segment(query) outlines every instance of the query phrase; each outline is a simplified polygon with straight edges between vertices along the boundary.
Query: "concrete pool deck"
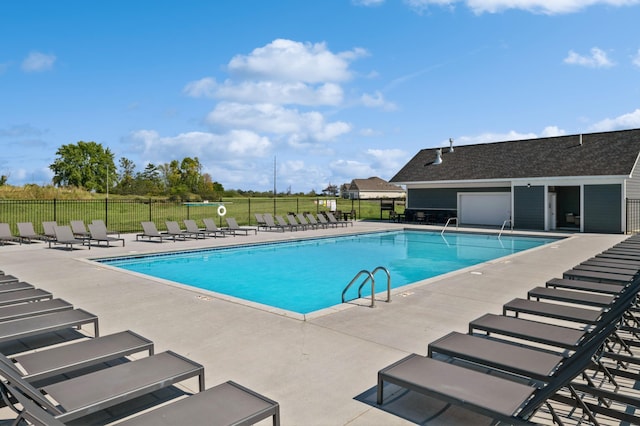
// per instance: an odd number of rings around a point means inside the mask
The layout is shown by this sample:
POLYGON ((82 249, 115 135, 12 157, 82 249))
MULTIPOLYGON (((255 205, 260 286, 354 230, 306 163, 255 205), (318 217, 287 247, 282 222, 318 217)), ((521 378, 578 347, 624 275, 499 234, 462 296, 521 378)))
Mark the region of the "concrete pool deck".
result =
MULTIPOLYGON (((537 234, 566 236, 564 240, 518 254, 488 262, 392 291, 392 303, 383 303, 381 295, 373 310, 365 300, 305 318, 256 308, 194 289, 160 283, 156 280, 86 261, 91 258, 168 251, 401 228, 412 225, 358 221, 353 227, 293 232, 260 232, 256 235, 159 243, 135 240, 135 234, 125 234, 126 246, 81 248, 71 251, 49 248, 43 243, 0 246, 0 269, 49 292, 99 316, 101 335, 129 329, 155 341, 156 353, 170 349, 204 365, 207 388, 228 380, 233 380, 279 402, 282 425, 328 425, 481 424, 484 419, 410 392, 389 392, 382 407, 375 406, 375 389, 378 370, 413 352, 426 355, 427 344, 451 331, 466 332, 468 322, 488 312, 501 313, 501 305, 515 297, 524 297, 527 291, 626 238, 622 235, 588 234, 537 234)), ((5 408, 0 411, 0 419, 12 419, 12 412, 5 408)), ((196 383, 185 382, 191 390, 196 390, 196 383)), ((441 227, 415 226, 440 231, 441 227)))

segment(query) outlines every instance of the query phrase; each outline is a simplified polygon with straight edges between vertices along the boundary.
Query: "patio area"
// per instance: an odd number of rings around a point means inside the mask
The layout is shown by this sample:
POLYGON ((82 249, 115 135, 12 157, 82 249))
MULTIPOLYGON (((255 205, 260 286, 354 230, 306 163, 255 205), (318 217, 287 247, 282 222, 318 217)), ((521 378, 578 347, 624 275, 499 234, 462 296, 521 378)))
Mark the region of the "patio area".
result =
MULTIPOLYGON (((378 302, 375 308, 368 307, 369 300, 342 306, 305 317, 262 308, 213 294, 110 268, 87 260, 91 258, 188 249, 413 227, 407 224, 357 221, 353 227, 292 232, 260 232, 256 235, 157 243, 137 240, 134 234, 123 235, 127 246, 80 248, 75 250, 49 249, 46 243, 0 246, 0 269, 98 316, 102 335, 130 329, 154 341, 157 353, 169 349, 204 365, 207 389, 230 379, 279 402, 282 425, 349 425, 354 426, 419 424, 438 425, 488 424, 489 420, 410 392, 389 393, 382 408, 374 405, 377 371, 411 353, 426 354, 428 343, 452 331, 466 332, 468 322, 488 312, 501 313, 502 304, 555 277, 560 277, 565 270, 625 239, 626 235, 588 234, 536 234, 568 237, 552 244, 427 280, 393 291, 391 303, 378 302)), ((12 419, 13 413, 4 407, 0 412, 0 419, 12 419)), ((418 225, 419 230, 442 228, 418 225)), ((259 424, 271 424, 269 419, 259 424)))

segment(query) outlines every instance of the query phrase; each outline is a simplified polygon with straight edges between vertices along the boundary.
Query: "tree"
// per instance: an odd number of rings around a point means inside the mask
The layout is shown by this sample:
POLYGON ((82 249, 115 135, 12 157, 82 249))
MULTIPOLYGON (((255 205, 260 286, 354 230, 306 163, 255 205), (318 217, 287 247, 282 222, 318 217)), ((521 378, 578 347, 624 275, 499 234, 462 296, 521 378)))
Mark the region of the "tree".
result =
POLYGON ((135 193, 135 178, 134 174, 135 170, 135 164, 130 160, 122 156, 119 161, 120 172, 118 176, 119 180, 116 189, 118 193, 123 194, 131 194, 135 193))
POLYGON ((107 186, 107 182, 111 186, 117 182, 117 174, 113 159, 113 155, 109 149, 104 149, 101 144, 94 142, 88 142, 80 141, 76 144, 70 144, 61 146, 56 152, 57 158, 49 167, 54 172, 53 183, 57 186, 74 186, 91 191, 106 192, 107 186))

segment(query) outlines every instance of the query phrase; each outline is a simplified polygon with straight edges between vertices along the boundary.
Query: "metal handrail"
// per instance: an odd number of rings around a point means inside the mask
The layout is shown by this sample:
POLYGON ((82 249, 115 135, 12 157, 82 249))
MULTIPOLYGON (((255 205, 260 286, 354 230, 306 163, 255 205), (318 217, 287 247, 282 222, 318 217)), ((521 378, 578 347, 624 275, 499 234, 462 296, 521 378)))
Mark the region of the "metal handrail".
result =
POLYGON ((379 266, 372 271, 362 270, 358 272, 345 288, 342 293, 342 303, 345 303, 345 294, 358 278, 362 275, 368 275, 365 279, 361 284, 358 289, 358 298, 362 298, 362 289, 366 283, 370 280, 371 282, 371 303, 370 307, 375 307, 375 281, 374 274, 378 271, 383 270, 387 275, 387 302, 391 302, 391 277, 389 272, 385 267, 379 266))
POLYGON ((511 232, 513 232, 513 224, 512 219, 508 219, 503 222, 501 229, 499 233, 498 238, 500 238, 502 234, 507 223, 510 223, 511 227, 510 225, 511 232))
MULTIPOLYGON (((387 303, 391 301, 391 277, 390 273, 387 268, 386 268, 382 266, 377 266, 374 270, 370 272, 373 277, 378 271, 383 271, 386 273, 387 277, 387 299, 386 301, 387 303)), ((361 291, 365 284, 366 284, 366 279, 360 286, 358 290, 358 297, 361 298, 361 291)), ((372 293, 374 293, 373 288, 372 289, 372 293)))
POLYGON ((441 235, 443 235, 449 224, 452 220, 455 220, 456 222, 456 231, 458 228, 459 223, 457 217, 450 217, 445 224, 441 232, 441 235))

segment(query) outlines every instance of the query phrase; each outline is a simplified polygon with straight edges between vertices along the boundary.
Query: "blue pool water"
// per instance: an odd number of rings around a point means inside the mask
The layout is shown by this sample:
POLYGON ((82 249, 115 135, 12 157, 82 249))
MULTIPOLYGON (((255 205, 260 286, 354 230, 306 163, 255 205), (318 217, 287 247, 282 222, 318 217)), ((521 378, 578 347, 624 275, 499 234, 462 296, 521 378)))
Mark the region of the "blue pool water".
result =
MULTIPOLYGON (((295 312, 305 314, 341 303, 342 291, 358 272, 382 266, 389 270, 394 288, 549 243, 558 239, 514 236, 504 236, 499 239, 494 235, 448 233, 443 237, 438 233, 406 230, 402 231, 364 234, 227 248, 219 248, 157 255, 98 260, 103 263, 125 269, 295 312)), ((386 275, 376 274, 376 292, 386 289, 386 275)), ((358 284, 347 295, 347 299, 356 298, 358 284)), ((367 284, 362 295, 370 294, 370 288, 367 284)))

